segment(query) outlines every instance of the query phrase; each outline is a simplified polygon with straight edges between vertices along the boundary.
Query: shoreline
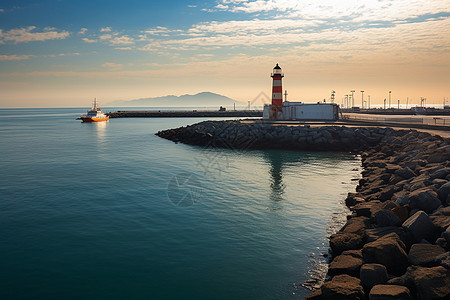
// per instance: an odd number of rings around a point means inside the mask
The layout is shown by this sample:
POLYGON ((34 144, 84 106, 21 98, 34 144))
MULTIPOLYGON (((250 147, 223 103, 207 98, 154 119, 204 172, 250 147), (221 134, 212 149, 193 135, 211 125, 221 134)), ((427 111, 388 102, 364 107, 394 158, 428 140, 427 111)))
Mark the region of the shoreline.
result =
POLYGON ((330 237, 331 257, 328 270, 329 280, 305 299, 411 299, 415 298, 430 299, 450 297, 450 139, 413 130, 395 130, 391 128, 369 127, 323 126, 318 127, 302 126, 274 126, 262 123, 245 124, 238 121, 207 121, 185 127, 160 131, 156 135, 173 141, 189 144, 229 148, 278 149, 324 151, 343 151, 361 154, 363 172, 355 193, 349 193, 346 202, 352 213, 347 218, 347 222, 342 229, 330 237))

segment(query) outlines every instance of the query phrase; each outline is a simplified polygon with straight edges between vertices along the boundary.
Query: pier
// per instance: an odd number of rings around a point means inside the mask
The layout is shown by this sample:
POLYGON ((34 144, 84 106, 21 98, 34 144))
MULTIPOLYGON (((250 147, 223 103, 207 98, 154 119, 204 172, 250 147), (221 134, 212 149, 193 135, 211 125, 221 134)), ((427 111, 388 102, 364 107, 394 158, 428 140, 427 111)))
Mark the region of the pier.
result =
POLYGON ((242 118, 251 117, 261 117, 262 119, 263 111, 261 110, 238 110, 228 111, 196 110, 174 111, 159 110, 157 111, 121 111, 106 113, 111 118, 137 118, 142 117, 146 118, 150 117, 155 118, 181 118, 204 117, 238 117, 242 118))

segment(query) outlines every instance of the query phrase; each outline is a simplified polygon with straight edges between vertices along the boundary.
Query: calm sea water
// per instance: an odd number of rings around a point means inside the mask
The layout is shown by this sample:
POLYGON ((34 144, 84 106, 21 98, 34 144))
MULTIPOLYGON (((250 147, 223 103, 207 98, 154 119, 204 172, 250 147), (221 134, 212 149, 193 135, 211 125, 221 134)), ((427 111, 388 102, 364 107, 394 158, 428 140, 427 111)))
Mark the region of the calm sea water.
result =
POLYGON ((344 199, 347 192, 354 190, 360 167, 359 159, 348 154, 281 151, 237 151, 176 144, 153 135, 159 130, 197 123, 202 119, 116 119, 96 124, 85 124, 75 120, 85 109, 0 109, 0 299, 300 299, 309 292, 300 285, 325 267, 322 255, 327 249, 327 237, 345 217, 344 199))

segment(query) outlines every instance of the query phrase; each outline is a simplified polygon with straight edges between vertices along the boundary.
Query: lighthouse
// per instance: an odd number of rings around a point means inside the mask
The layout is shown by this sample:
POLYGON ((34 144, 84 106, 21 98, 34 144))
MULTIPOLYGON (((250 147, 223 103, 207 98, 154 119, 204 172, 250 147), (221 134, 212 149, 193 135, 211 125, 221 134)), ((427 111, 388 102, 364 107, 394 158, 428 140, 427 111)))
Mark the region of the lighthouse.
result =
POLYGON ((273 69, 271 76, 273 80, 272 93, 272 103, 270 115, 270 119, 279 119, 280 116, 282 112, 283 99, 282 96, 282 79, 284 75, 281 68, 277 63, 276 65, 273 69))

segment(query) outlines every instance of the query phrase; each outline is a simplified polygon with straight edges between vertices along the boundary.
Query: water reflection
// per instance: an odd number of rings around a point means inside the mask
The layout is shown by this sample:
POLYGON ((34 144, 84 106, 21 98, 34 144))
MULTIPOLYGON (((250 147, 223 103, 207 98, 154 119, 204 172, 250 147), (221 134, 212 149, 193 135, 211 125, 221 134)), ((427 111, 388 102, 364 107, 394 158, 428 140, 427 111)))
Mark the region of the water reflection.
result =
POLYGON ((279 202, 279 201, 283 200, 283 195, 285 192, 285 185, 283 182, 283 175, 282 173, 283 169, 283 165, 287 162, 286 157, 283 152, 279 151, 268 151, 263 154, 264 158, 267 162, 270 168, 269 173, 271 178, 270 183, 271 190, 270 199, 275 202, 279 202))

